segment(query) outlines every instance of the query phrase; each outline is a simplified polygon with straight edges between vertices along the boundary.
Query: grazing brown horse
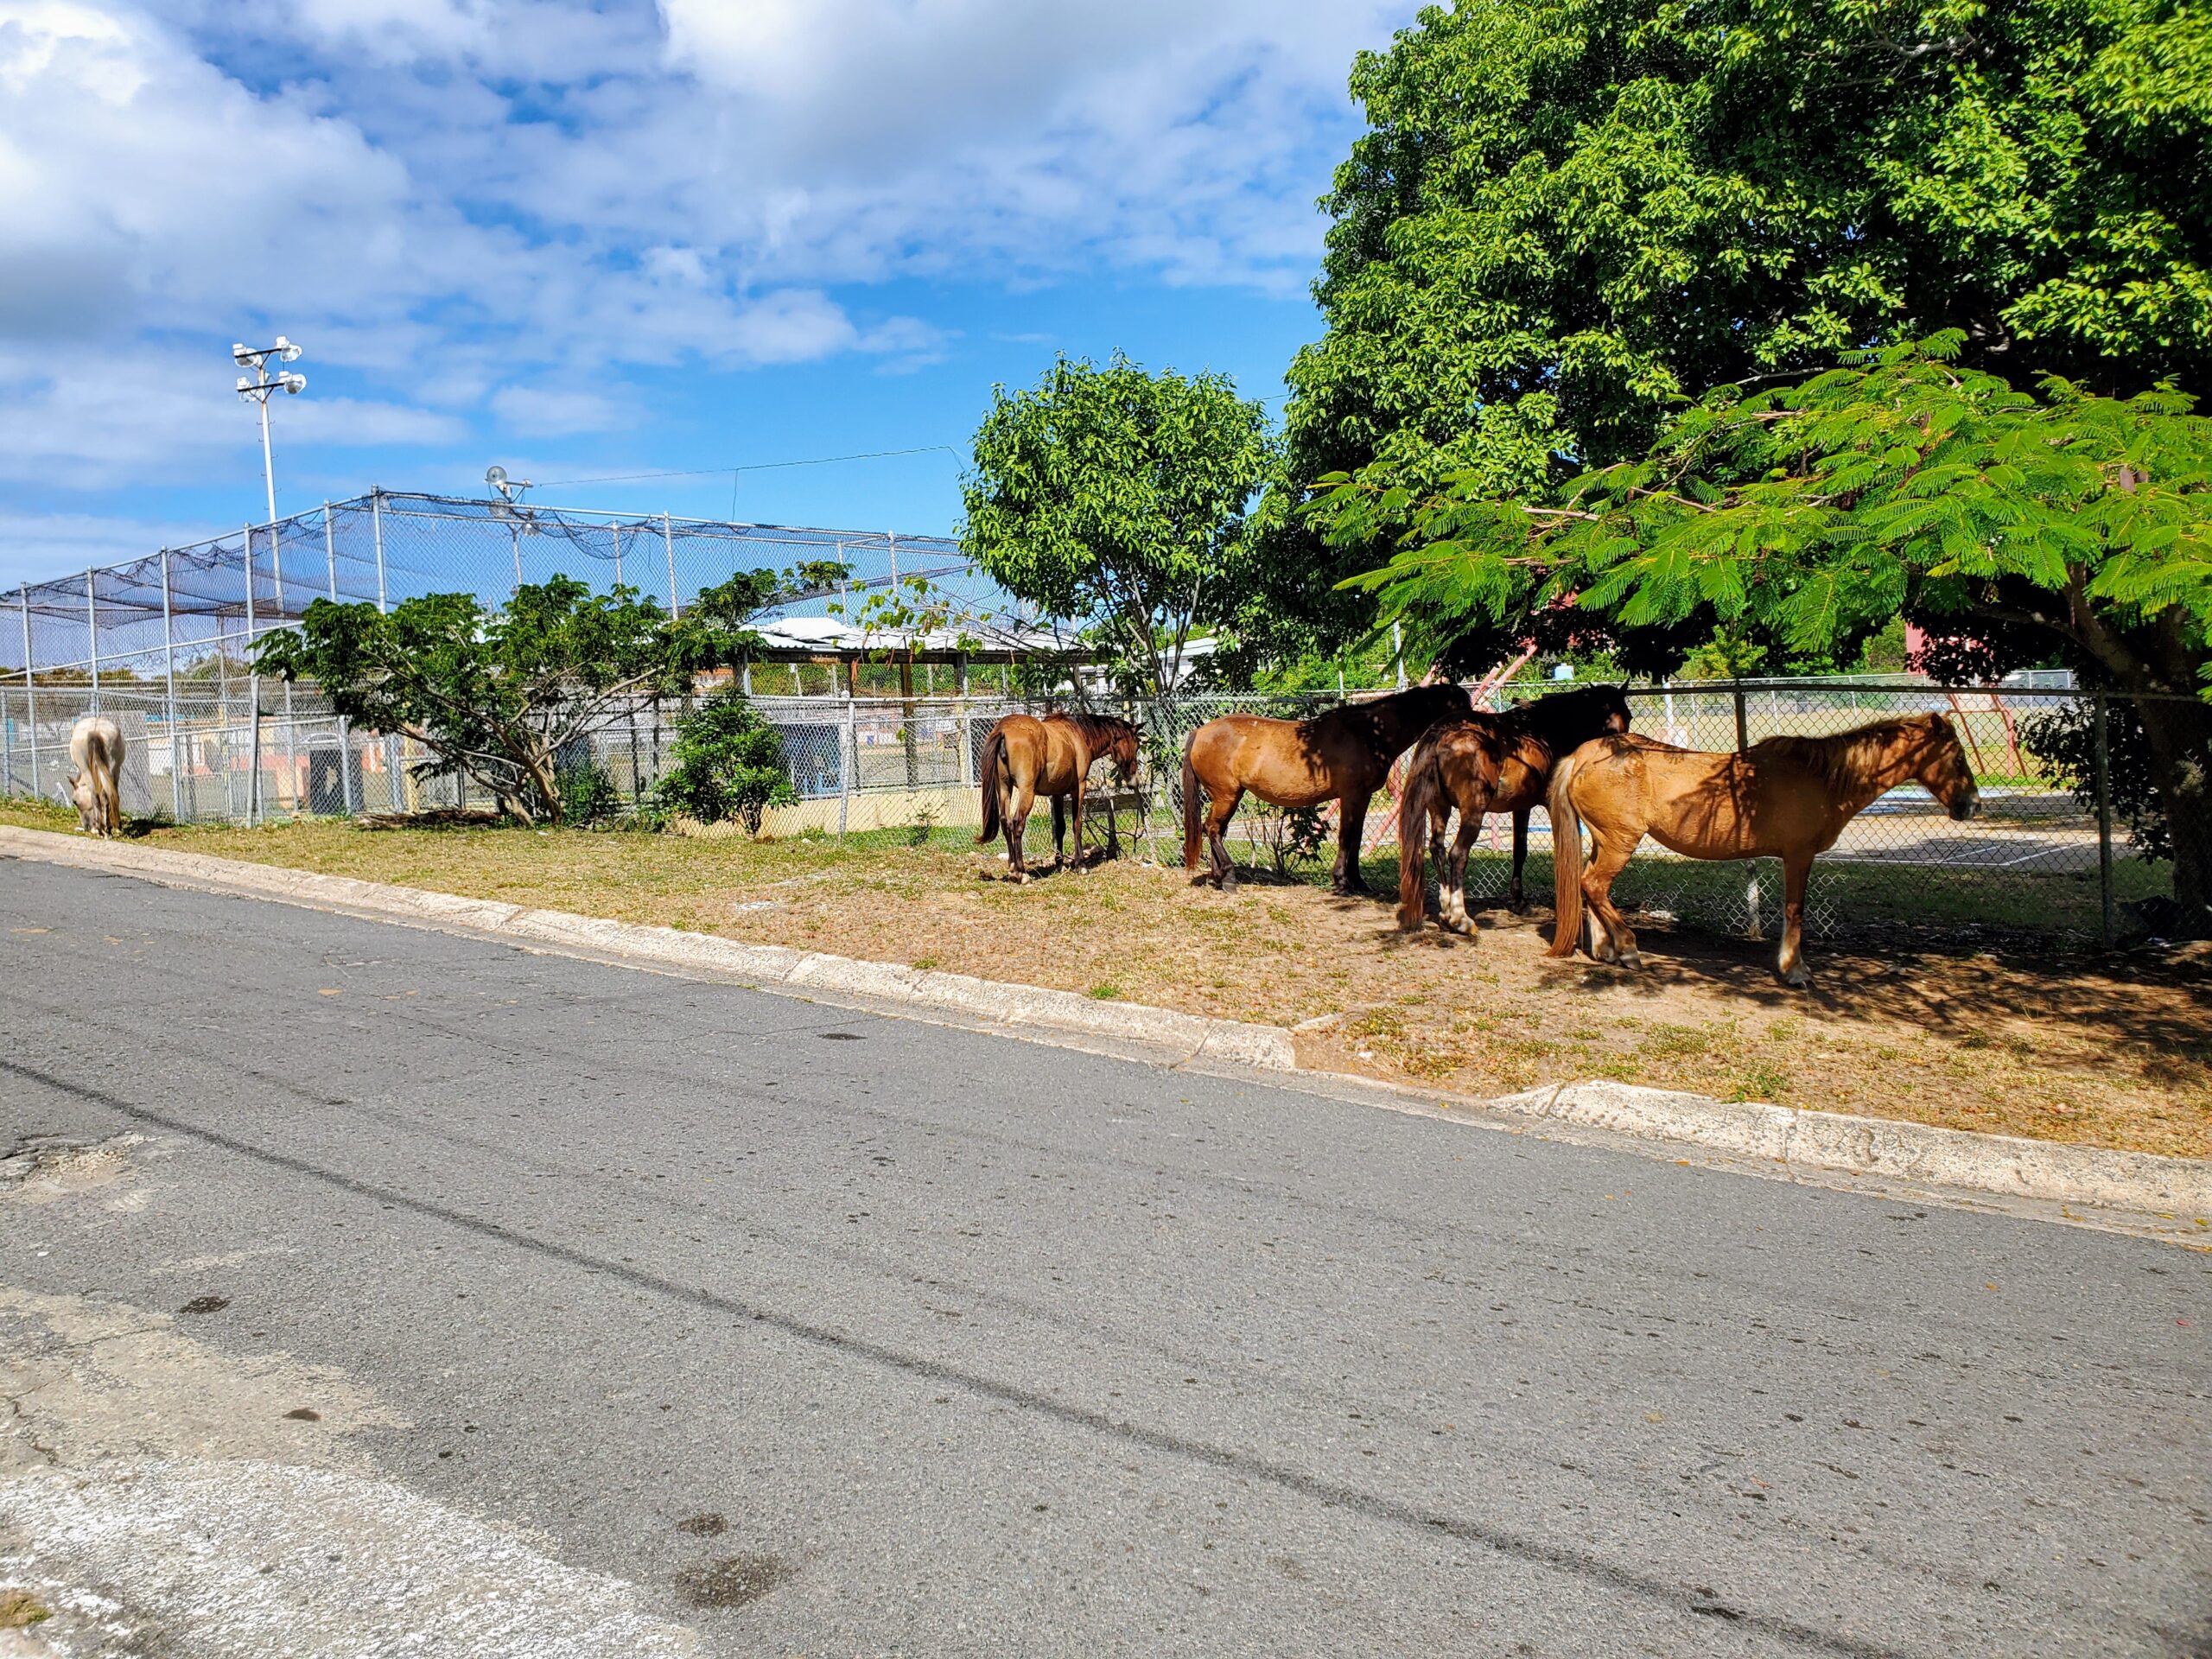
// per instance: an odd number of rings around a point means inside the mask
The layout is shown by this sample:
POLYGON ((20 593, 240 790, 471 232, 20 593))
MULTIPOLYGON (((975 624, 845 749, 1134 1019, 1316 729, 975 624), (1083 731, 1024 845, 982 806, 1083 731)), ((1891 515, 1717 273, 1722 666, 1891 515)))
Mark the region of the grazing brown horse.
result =
POLYGON ((1779 856, 1785 874, 1785 925, 1777 969, 1792 987, 1810 983, 1801 954, 1803 901, 1813 859, 1834 843, 1848 820, 1890 788, 1917 779, 1956 821, 1972 817, 1978 806, 1978 788, 1955 731, 1942 714, 1880 721, 1832 737, 1772 737, 1737 753, 1700 753, 1628 735, 1598 739, 1571 753, 1555 770, 1548 801, 1554 842, 1556 922, 1551 957, 1572 956, 1584 929, 1584 906, 1590 910, 1592 957, 1639 967, 1636 939, 1610 899, 1610 886, 1647 833, 1679 855, 1708 861, 1779 856), (1593 851, 1586 870, 1580 836, 1584 823, 1592 830, 1593 851))
POLYGON ((1186 746, 1182 769, 1186 871, 1198 869, 1202 842, 1200 785, 1208 798, 1202 830, 1222 892, 1234 892, 1236 879, 1223 833, 1246 791, 1278 807, 1306 807, 1335 798, 1339 804, 1341 832, 1332 886, 1338 894, 1366 891, 1359 870, 1359 854, 1369 803, 1397 757, 1429 726, 1444 718, 1465 718, 1473 712, 1468 693, 1455 683, 1426 684, 1295 721, 1246 715, 1223 715, 1196 728, 1186 746))
POLYGON ((1418 932, 1422 924, 1423 841, 1439 876, 1440 924, 1448 931, 1470 934, 1465 887, 1468 854, 1489 812, 1510 812, 1513 821, 1513 853, 1508 904, 1516 912, 1523 908, 1523 873, 1530 811, 1545 799, 1555 763, 1588 740, 1628 731, 1632 715, 1623 686, 1593 686, 1550 695, 1497 715, 1478 711, 1465 721, 1439 724, 1422 735, 1408 762, 1400 810, 1400 926, 1418 932), (1447 857, 1444 837, 1446 820, 1455 807, 1461 817, 1458 835, 1447 857))
POLYGON ((1083 801, 1088 774, 1095 760, 1110 757, 1123 784, 1134 782, 1138 764, 1138 728, 1122 719, 1070 712, 1039 717, 1017 713, 998 721, 986 738, 981 778, 982 829, 976 840, 984 843, 1003 830, 1009 863, 1018 884, 1029 879, 1023 855, 1023 836, 1035 796, 1041 793, 1052 799, 1056 869, 1065 865, 1062 841, 1072 798, 1076 869, 1083 868, 1083 801))

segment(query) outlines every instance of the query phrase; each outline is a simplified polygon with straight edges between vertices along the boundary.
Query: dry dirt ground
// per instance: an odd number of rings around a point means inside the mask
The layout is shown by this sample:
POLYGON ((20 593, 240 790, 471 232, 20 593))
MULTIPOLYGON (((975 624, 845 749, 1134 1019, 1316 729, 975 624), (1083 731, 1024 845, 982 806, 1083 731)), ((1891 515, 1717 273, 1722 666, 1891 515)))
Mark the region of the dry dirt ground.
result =
MULTIPOLYGON (((2084 1144, 2212 1156, 2212 956, 2202 946, 2071 954, 2034 941, 1979 950, 1896 927, 1811 947, 1812 991, 1787 991, 1770 972, 1772 946, 1639 924, 1646 966, 1638 973, 1546 957, 1549 910, 1478 912, 1479 937, 1401 936, 1385 899, 1338 899, 1311 881, 1250 879, 1231 897, 1134 857, 1012 886, 1001 861, 950 831, 749 843, 741 839, 483 828, 372 831, 328 821, 261 830, 152 829, 149 843, 1084 992, 1096 996, 1296 1027, 1306 1063, 1479 1096, 1592 1077, 2084 1144)), ((74 819, 18 804, 0 810, 4 820, 55 829, 74 819)))

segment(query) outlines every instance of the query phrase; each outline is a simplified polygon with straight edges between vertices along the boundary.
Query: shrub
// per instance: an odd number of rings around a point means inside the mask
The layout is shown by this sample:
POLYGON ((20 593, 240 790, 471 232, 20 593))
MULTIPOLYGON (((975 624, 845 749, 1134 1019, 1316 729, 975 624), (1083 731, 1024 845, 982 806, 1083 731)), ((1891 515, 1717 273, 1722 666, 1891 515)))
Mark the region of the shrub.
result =
POLYGON ((737 817, 750 835, 758 836, 766 807, 794 802, 798 798, 785 769, 781 736, 763 721, 741 690, 733 686, 715 693, 677 722, 673 767, 662 778, 656 791, 664 804, 705 823, 737 817))

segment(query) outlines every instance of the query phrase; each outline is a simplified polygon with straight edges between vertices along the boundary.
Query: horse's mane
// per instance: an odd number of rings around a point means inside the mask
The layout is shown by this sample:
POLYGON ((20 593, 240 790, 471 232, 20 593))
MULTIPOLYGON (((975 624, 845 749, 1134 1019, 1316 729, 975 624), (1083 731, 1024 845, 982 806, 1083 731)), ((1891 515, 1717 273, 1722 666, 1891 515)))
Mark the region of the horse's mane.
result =
POLYGON ((1075 727, 1086 744, 1095 748, 1116 741, 1125 734, 1135 735, 1135 728, 1128 721, 1116 717, 1099 715, 1078 710, 1062 710, 1053 716, 1075 727))
POLYGON ((1929 729, 1929 715, 1891 717, 1827 736, 1778 735, 1763 740, 1745 750, 1746 758, 1793 765, 1816 776, 1833 793, 1847 794, 1872 782, 1877 761, 1890 751, 1896 739, 1908 728, 1929 729))

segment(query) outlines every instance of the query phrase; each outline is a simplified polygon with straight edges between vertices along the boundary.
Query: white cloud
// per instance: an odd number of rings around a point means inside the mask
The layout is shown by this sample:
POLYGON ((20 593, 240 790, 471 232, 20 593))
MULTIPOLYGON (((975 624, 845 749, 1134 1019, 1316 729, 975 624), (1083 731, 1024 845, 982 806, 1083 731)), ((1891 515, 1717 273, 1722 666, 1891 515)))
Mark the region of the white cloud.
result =
POLYGON ((9 597, 9 590, 73 572, 80 575, 86 569, 139 559, 163 547, 184 546, 218 532, 211 526, 71 512, 37 513, 0 511, 0 603, 9 597))
POLYGON ((490 397, 490 405, 505 432, 525 437, 563 436, 615 429, 634 416, 635 409, 604 394, 586 390, 518 385, 502 388, 490 397))
POLYGON ((448 443, 485 414, 525 436, 605 430, 638 407, 620 385, 626 367, 690 363, 728 372, 858 353, 895 372, 938 359, 948 337, 938 325, 855 298, 855 288, 903 274, 1021 285, 1102 268, 1287 291, 1308 280, 1322 228, 1312 205, 1351 129, 1342 83, 1351 53, 1410 17, 1411 0, 659 0, 658 10, 575 0, 169 0, 157 10, 118 0, 0 0, 0 476, 75 487, 178 473, 235 442, 208 406, 229 340, 282 327, 375 390, 349 401, 318 389, 283 411, 288 433, 364 444, 448 443), (50 353, 96 347, 115 395, 99 397, 52 372, 50 353))

